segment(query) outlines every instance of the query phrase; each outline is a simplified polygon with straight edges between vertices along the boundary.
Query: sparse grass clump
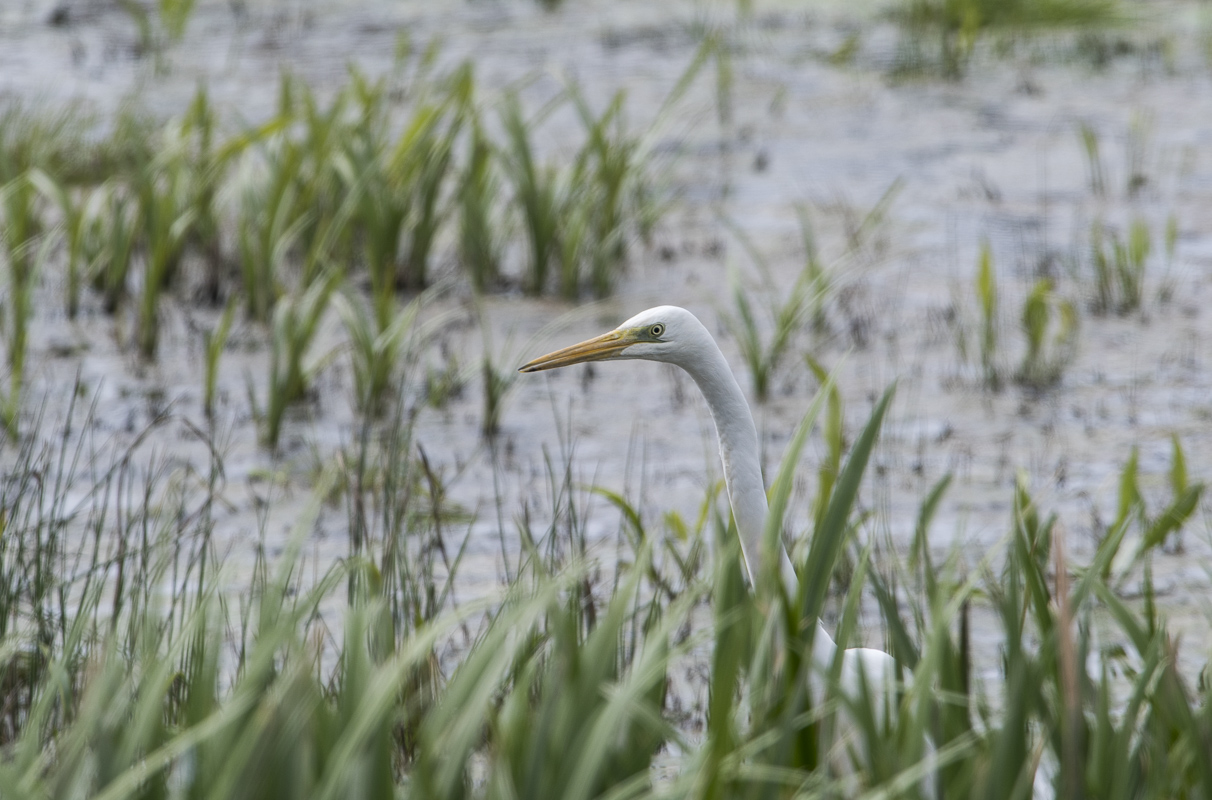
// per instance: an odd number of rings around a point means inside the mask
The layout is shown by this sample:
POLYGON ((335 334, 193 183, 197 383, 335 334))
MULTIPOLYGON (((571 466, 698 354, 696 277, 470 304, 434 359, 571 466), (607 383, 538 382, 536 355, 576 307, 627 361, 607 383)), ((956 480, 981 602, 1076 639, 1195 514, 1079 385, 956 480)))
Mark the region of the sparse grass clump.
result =
POLYGON ((903 45, 917 54, 913 62, 920 66, 928 62, 946 78, 957 79, 964 75, 978 41, 984 36, 994 32, 1028 34, 1057 29, 1084 29, 1111 24, 1120 18, 1119 3, 1114 0, 905 0, 897 14, 903 27, 903 45), (929 55, 927 50, 932 40, 938 43, 937 55, 929 55))
POLYGON ((507 395, 514 386, 518 375, 510 349, 506 346, 502 352, 494 352, 495 348, 490 340, 482 313, 479 317, 479 324, 484 337, 480 366, 480 374, 483 403, 481 418, 481 431, 485 438, 492 440, 498 433, 507 395))
POLYGON ((66 275, 64 304, 68 319, 75 319, 79 310, 82 289, 89 273, 96 265, 89 263, 89 254, 95 254, 101 221, 99 215, 106 196, 104 188, 93 188, 86 190, 75 190, 57 181, 41 169, 34 168, 28 175, 44 198, 56 208, 59 214, 63 240, 66 275))
POLYGON ((1152 236, 1147 222, 1139 218, 1131 223, 1126 237, 1106 228, 1100 220, 1091 225, 1090 247, 1094 286, 1091 308, 1096 314, 1112 313, 1124 315, 1140 310, 1144 296, 1145 276, 1148 261, 1152 248, 1152 236))
POLYGON ((754 395, 758 402, 765 402, 769 397, 774 374, 787 352, 793 336, 801 327, 809 311, 809 283, 803 280, 798 281, 786 299, 771 301, 768 312, 772 329, 767 337, 754 311, 749 295, 734 272, 732 276, 732 296, 735 313, 724 316, 725 323, 739 344, 744 361, 749 369, 754 395))
POLYGON ((826 304, 831 287, 830 277, 819 254, 813 224, 807 206, 799 203, 796 208, 805 260, 804 271, 810 307, 808 316, 813 332, 820 334, 825 333, 829 327, 826 304))
POLYGON ((112 185, 99 190, 104 192, 101 208, 95 227, 90 229, 85 248, 93 285, 102 295, 103 308, 107 314, 115 314, 129 291, 128 278, 138 239, 139 211, 137 200, 128 197, 122 188, 112 185))
POLYGON ((1021 325, 1027 341, 1027 348, 1015 379, 1021 384, 1038 390, 1052 387, 1060 381, 1066 368, 1075 356, 1079 323, 1078 312, 1073 303, 1056 295, 1050 281, 1044 279, 1037 282, 1025 301, 1021 318, 1021 325))
POLYGON ((986 242, 982 247, 978 263, 976 287, 977 300, 980 317, 979 329, 980 361, 984 385, 989 389, 995 391, 1001 387, 1001 369, 999 364, 998 345, 1000 327, 999 314, 999 290, 990 247, 986 242))
MULTIPOLYGON (((629 131, 624 117, 625 93, 618 92, 600 115, 596 115, 575 84, 566 91, 576 106, 587 136, 569 168, 542 162, 533 142, 533 132, 551 107, 527 121, 517 95, 508 95, 500 116, 507 137, 501 160, 518 208, 527 244, 528 261, 522 283, 529 294, 543 294, 554 284, 560 295, 570 299, 589 294, 600 297, 609 295, 626 264, 632 240, 648 237, 664 209, 656 196, 648 149, 643 138, 629 131)), ((667 103, 679 96, 685 87, 679 84, 667 103)))
POLYGON ((804 268, 789 291, 782 295, 774 286, 764 258, 746 234, 733 224, 732 229, 763 276, 766 291, 770 296, 765 315, 770 322, 764 324, 754 310, 749 291, 743 286, 739 275, 734 270, 730 276, 733 311, 724 313, 722 318, 739 345, 743 359, 749 370, 755 397, 760 404, 769 398, 774 376, 792 344, 795 336, 810 319, 814 320, 823 313, 823 294, 828 288, 814 249, 810 250, 804 268), (770 328, 769 335, 763 330, 768 324, 770 328))
POLYGON ((337 294, 335 300, 348 337, 354 378, 355 404, 359 411, 372 418, 380 417, 387 409, 391 391, 396 384, 401 360, 405 354, 405 346, 415 324, 420 304, 420 298, 380 319, 378 314, 366 314, 358 299, 344 294, 337 294))
POLYGON ((447 214, 445 189, 452 176, 455 144, 461 133, 475 87, 471 69, 467 65, 448 80, 448 84, 440 94, 420 100, 403 132, 393 142, 387 139, 386 128, 389 122, 381 94, 382 88, 362 90, 357 146, 352 152, 358 205, 354 223, 364 234, 367 264, 374 284, 390 283, 393 288, 418 291, 428 285, 432 252, 447 214))
POLYGON ((338 273, 330 272, 275 306, 270 343, 270 366, 265 407, 260 407, 253 398, 254 413, 261 422, 263 444, 276 450, 286 409, 304 398, 315 376, 323 365, 324 359, 312 358, 311 347, 327 309, 329 300, 339 280, 338 273))
POLYGON ((128 16, 139 32, 138 51, 141 55, 150 53, 154 55, 156 70, 160 72, 167 69, 165 58, 167 49, 182 39, 192 16, 196 0, 157 0, 153 3, 144 3, 139 0, 119 0, 118 5, 128 16))
POLYGON ((473 120, 470 126, 465 163, 458 187, 459 221, 459 256, 475 290, 481 293, 499 284, 504 256, 503 250, 506 237, 504 227, 508 222, 506 215, 497 209, 497 200, 502 189, 499 173, 499 153, 487 137, 478 120, 473 120))
MULTIPOLYGON (((1025 345, 1020 365, 1012 374, 1013 381, 1037 392, 1056 386, 1076 356, 1079 327, 1079 315, 1076 306, 1057 292, 1051 279, 1041 279, 1034 284, 1025 298, 1020 316, 1020 327, 1025 345)), ((979 254, 975 283, 976 320, 962 319, 955 324, 956 343, 961 360, 965 362, 974 357, 979 367, 981 386, 990 391, 1000 391, 1009 373, 1005 364, 1006 359, 1001 320, 1002 290, 998 279, 990 246, 984 243, 979 254), (977 344, 975 356, 970 352, 973 338, 977 344)))
POLYGON ((247 187, 243 200, 239 224, 238 239, 242 278, 242 291, 247 315, 254 320, 267 323, 281 291, 281 274, 285 271, 291 251, 308 221, 290 181, 292 155, 278 152, 279 145, 269 143, 271 155, 268 177, 247 187))
POLYGON ((524 289, 531 294, 542 294, 547 287, 549 270, 559 255, 558 231, 560 227, 561 191, 555 167, 539 163, 532 144, 530 132, 531 124, 526 121, 520 100, 513 94, 506 98, 501 114, 507 140, 505 164, 516 204, 520 210, 528 247, 528 263, 523 281, 524 289))
POLYGON ((155 357, 159 330, 158 308, 162 294, 177 279, 183 249, 195 220, 195 215, 188 196, 190 189, 185 169, 175 154, 169 153, 164 160, 148 166, 140 175, 137 186, 142 219, 142 241, 144 245, 144 266, 138 316, 138 341, 140 353, 147 359, 155 357))
POLYGON ((601 297, 611 293, 615 279, 626 261, 629 236, 635 235, 628 226, 646 215, 637 207, 645 202, 644 188, 636 183, 644 180, 641 146, 639 140, 628 132, 623 114, 625 93, 618 91, 602 114, 596 117, 581 94, 573 87, 572 95, 587 133, 587 140, 578 160, 573 183, 587 187, 583 199, 589 230, 587 283, 595 295, 601 297))

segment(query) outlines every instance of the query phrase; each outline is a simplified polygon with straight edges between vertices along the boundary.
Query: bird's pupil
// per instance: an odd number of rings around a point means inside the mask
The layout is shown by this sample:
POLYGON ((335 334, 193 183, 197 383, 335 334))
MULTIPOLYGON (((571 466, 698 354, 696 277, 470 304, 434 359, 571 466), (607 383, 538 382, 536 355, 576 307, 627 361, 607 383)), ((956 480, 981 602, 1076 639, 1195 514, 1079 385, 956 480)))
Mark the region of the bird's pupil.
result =
POLYGON ((663 326, 659 325, 656 325, 652 327, 651 331, 654 336, 660 336, 663 332, 663 326))

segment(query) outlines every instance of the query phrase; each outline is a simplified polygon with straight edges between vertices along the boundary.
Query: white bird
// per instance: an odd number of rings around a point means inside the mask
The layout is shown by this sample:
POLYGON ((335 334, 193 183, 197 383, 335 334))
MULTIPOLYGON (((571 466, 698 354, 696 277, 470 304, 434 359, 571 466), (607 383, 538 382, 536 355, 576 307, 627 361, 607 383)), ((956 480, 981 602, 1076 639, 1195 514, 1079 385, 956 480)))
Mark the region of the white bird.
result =
MULTIPOLYGON (((533 372, 593 361, 638 359, 671 363, 687 371, 703 393, 716 427, 727 490, 739 536, 742 554, 751 586, 761 574, 762 553, 768 506, 759 460, 759 441, 750 408, 723 354, 701 322, 687 310, 673 306, 661 306, 641 312, 612 331, 535 359, 522 366, 520 372, 533 372)), ((843 651, 839 689, 851 700, 861 702, 865 694, 871 700, 877 723, 882 722, 884 705, 895 702, 897 674, 895 659, 883 651, 867 648, 854 648, 843 651)), ((837 646, 818 620, 813 642, 813 678, 810 687, 815 704, 823 701, 825 678, 833 664, 837 646)), ((780 543, 777 557, 789 596, 796 597, 797 577, 786 551, 780 543)), ((831 748, 836 764, 846 770, 849 746, 831 748)), ((845 737, 844 729, 853 725, 842 708, 838 736, 845 737)))

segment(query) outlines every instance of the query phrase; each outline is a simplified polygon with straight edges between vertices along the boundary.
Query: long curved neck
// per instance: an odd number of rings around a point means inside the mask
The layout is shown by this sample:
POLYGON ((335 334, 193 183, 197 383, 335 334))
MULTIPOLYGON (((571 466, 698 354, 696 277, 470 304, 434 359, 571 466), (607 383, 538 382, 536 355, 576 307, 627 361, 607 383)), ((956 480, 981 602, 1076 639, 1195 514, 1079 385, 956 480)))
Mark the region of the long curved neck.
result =
MULTIPOLYGON (((718 347, 714 346, 702 350, 695 359, 682 365, 698 385, 706 400, 715 424, 727 489, 740 540, 742 554, 751 585, 756 585, 765 556, 762 551, 768 511, 768 503, 761 471, 759 442, 753 416, 737 381, 718 347)), ((818 620, 813 645, 813 659, 821 668, 828 668, 834 658, 835 644, 818 620)), ((797 595, 798 579, 786 550, 780 542, 777 546, 781 577, 789 596, 794 599, 797 595)))
MULTIPOLYGON (((709 347, 695 362, 683 365, 699 387, 707 402, 716 427, 726 485, 740 540, 743 558, 751 585, 756 585, 766 554, 762 552, 768 509, 768 503, 760 465, 758 436, 753 418, 742 391, 718 346, 709 347)), ((780 544, 777 548, 781 575, 788 593, 794 597, 798 586, 796 575, 786 551, 780 544)))

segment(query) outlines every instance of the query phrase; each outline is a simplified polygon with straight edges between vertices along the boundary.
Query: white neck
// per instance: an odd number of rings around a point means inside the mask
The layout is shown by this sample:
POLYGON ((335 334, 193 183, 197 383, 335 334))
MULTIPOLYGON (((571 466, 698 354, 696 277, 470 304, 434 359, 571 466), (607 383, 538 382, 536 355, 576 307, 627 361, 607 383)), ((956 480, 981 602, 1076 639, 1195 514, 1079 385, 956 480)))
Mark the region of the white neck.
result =
MULTIPOLYGON (((756 586, 766 554, 762 552, 768 511, 768 503, 761 470, 759 441, 754 420, 743 393, 719 348, 714 346, 701 349, 693 360, 680 362, 702 391, 716 426, 726 485, 740 540, 743 558, 751 585, 756 586)), ((794 601, 797 595, 798 580, 790 559, 780 540, 777 545, 780 573, 789 597, 794 601)), ((814 661, 827 667, 832 661, 836 645, 819 622, 814 640, 814 661)))
MULTIPOLYGON (((755 423, 743 394, 718 346, 703 349, 701 356, 690 363, 683 364, 704 395, 715 423, 728 494, 740 539, 742 553, 750 582, 756 585, 765 556, 762 551, 768 506, 759 457, 759 444, 755 423)), ((797 578, 787 553, 781 544, 777 548, 781 574, 788 593, 794 597, 797 589, 797 578)))

